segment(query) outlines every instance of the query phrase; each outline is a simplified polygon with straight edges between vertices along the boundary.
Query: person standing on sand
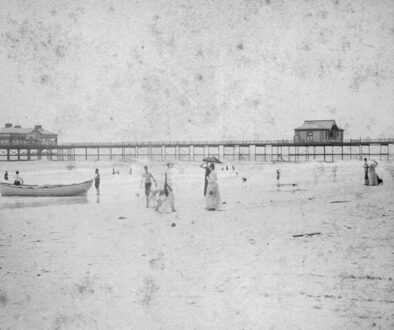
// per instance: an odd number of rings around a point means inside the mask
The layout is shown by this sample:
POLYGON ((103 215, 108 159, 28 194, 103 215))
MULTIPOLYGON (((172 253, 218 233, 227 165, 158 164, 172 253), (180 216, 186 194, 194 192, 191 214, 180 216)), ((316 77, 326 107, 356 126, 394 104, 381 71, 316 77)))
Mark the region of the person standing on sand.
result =
POLYGON ((165 172, 164 195, 165 193, 166 198, 164 199, 160 199, 157 204, 156 211, 158 211, 165 200, 169 200, 168 201, 171 207, 172 212, 176 212, 176 210, 174 204, 174 199, 175 199, 174 195, 173 174, 173 166, 171 163, 167 163, 167 168, 165 172))
POLYGON ((207 179, 210 173, 210 168, 209 163, 205 162, 200 165, 201 168, 205 169, 204 187, 204 196, 206 196, 208 181, 208 179, 207 179))
POLYGON ((6 169, 4 176, 4 180, 7 181, 8 181, 8 172, 6 169))
POLYGON ((22 178, 19 174, 19 171, 16 171, 16 173, 14 181, 14 185, 20 185, 24 183, 24 182, 22 178))
POLYGON ((99 171, 96 167, 95 174, 95 176, 94 181, 97 194, 98 195, 100 195, 100 187, 99 189, 100 183, 100 176, 99 171))
POLYGON ((218 184, 217 183, 217 174, 215 170, 215 166, 212 162, 209 167, 210 167, 210 172, 207 178, 208 182, 206 198, 206 209, 210 211, 211 210, 216 210, 219 208, 221 201, 218 184))
POLYGON ((369 185, 368 171, 369 167, 367 160, 367 158, 364 158, 364 185, 369 185))
POLYGON ((372 186, 378 185, 378 180, 377 175, 375 169, 378 164, 375 160, 369 165, 369 172, 370 170, 369 177, 369 185, 372 186))
POLYGON ((147 209, 149 206, 149 196, 151 191, 152 181, 153 180, 155 184, 156 188, 157 186, 157 185, 156 181, 153 176, 148 170, 148 166, 144 166, 145 173, 143 173, 140 185, 140 187, 142 186, 142 182, 145 181, 145 186, 146 204, 147 209))

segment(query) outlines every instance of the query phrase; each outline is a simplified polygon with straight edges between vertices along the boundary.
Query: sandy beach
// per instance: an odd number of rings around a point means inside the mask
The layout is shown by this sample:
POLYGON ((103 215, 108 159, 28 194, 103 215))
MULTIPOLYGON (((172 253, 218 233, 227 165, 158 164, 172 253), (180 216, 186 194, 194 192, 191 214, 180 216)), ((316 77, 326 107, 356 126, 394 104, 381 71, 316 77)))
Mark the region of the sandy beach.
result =
MULTIPOLYGON (((353 160, 333 163, 282 163, 278 164, 245 162, 234 163, 237 172, 218 169, 219 183, 223 203, 220 211, 206 212, 203 194, 203 172, 196 163, 176 163, 174 180, 177 212, 159 214, 152 208, 145 208, 143 189, 139 188, 144 162, 123 163, 105 162, 77 162, 74 169, 68 171, 66 162, 16 162, 0 164, 0 171, 12 173, 18 168, 26 183, 67 183, 83 181, 93 177, 95 167, 99 168, 101 175, 101 195, 97 196, 93 186, 87 197, 53 198, 0 197, 0 329, 372 329, 394 329, 394 162, 382 161, 376 171, 384 180, 384 186, 364 187, 362 161, 353 160), (276 171, 281 168, 281 188, 276 187, 276 171), (119 175, 111 175, 113 166, 120 171, 119 175), (308 236, 296 236, 309 233, 316 234, 308 236), (128 174, 132 165, 133 175, 128 174)), ((160 186, 164 183, 164 163, 147 163, 160 186)))

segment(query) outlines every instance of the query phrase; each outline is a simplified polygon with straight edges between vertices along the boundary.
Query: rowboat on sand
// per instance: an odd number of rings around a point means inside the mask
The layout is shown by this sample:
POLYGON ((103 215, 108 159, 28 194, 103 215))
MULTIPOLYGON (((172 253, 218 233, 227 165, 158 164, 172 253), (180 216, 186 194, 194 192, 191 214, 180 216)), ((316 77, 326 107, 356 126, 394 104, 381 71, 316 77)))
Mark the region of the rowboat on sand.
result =
POLYGON ((92 187, 93 180, 91 180, 80 183, 65 185, 17 185, 5 183, 0 183, 0 192, 2 196, 35 196, 39 197, 60 196, 86 196, 88 190, 92 187))

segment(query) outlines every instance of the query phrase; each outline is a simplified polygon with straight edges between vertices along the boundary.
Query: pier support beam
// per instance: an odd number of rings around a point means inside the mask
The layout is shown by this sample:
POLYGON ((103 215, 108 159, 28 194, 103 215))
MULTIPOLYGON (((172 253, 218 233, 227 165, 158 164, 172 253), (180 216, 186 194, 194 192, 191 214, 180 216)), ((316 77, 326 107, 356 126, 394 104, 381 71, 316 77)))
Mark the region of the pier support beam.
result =
POLYGON ((239 161, 240 159, 240 147, 239 145, 235 145, 233 149, 234 159, 235 161, 239 161))
POLYGON ((379 148, 379 158, 381 161, 382 157, 382 147, 380 143, 379 148))
POLYGON ((249 160, 251 160, 255 161, 256 159, 256 146, 254 145, 250 145, 249 148, 249 160))
POLYGON ((207 157, 209 154, 209 146, 207 145, 205 145, 203 149, 203 157, 207 157))
POLYGON ((176 160, 180 160, 180 149, 179 145, 176 145, 175 148, 175 158, 176 160))
POLYGON ((224 145, 219 145, 218 147, 219 159, 222 160, 224 159, 224 145))

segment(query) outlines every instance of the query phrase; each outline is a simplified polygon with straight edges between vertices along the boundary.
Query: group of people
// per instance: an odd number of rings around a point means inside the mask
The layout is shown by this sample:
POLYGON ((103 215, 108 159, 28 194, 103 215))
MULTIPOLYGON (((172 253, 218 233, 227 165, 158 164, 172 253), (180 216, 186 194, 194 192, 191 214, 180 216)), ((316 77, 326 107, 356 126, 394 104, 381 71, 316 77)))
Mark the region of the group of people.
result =
MULTIPOLYGON (((173 166, 171 163, 167 163, 164 178, 164 184, 163 189, 156 190, 152 190, 152 185, 153 183, 157 189, 157 182, 151 172, 149 172, 148 166, 144 166, 144 172, 141 179, 140 188, 144 182, 145 187, 146 207, 149 208, 149 202, 152 196, 157 199, 156 211, 160 211, 162 205, 168 200, 172 212, 176 212, 175 205, 175 201, 173 180, 173 176, 172 172, 173 166)), ((221 201, 219 189, 217 181, 218 179, 214 163, 209 163, 205 162, 199 166, 205 169, 204 188, 203 193, 205 197, 206 205, 206 209, 210 211, 216 210, 220 207, 221 201)))
POLYGON ((381 184, 383 184, 383 180, 378 176, 375 169, 378 165, 378 163, 374 160, 372 160, 369 164, 367 158, 364 158, 364 184, 366 185, 373 186, 381 184))
MULTIPOLYGON (((164 185, 163 189, 152 191, 152 181, 157 189, 157 182, 153 176, 149 171, 148 166, 144 166, 144 172, 141 179, 140 188, 144 182, 145 186, 146 207, 149 207, 149 201, 152 195, 157 196, 157 202, 156 211, 159 211, 164 202, 168 201, 171 208, 172 212, 176 211, 175 206, 175 202, 173 180, 172 170, 173 166, 171 163, 167 163, 164 178, 164 185)), ((217 183, 218 179, 214 163, 204 162, 199 166, 205 170, 204 187, 203 193, 205 197, 206 209, 210 211, 219 209, 221 202, 219 187, 217 183)), ((375 169, 379 164, 373 159, 369 164, 367 158, 364 158, 364 184, 366 185, 373 186, 383 184, 383 180, 378 176, 375 169)), ((94 182, 97 194, 100 195, 100 177, 99 170, 95 168, 95 173, 94 182)), ((17 170, 14 179, 14 185, 20 185, 25 183, 17 170)), ((7 171, 4 172, 4 180, 8 181, 9 176, 7 171)), ((277 179, 279 185, 280 170, 277 170, 277 179)))
POLYGON ((152 191, 152 180, 154 184, 157 189, 157 183, 154 177, 149 171, 148 166, 144 166, 144 172, 140 183, 140 187, 142 187, 143 182, 145 185, 146 207, 149 208, 149 201, 152 195, 157 198, 157 204, 155 209, 159 212, 164 202, 168 201, 172 212, 176 212, 175 205, 175 201, 173 179, 173 165, 170 163, 166 163, 166 170, 164 176, 164 184, 163 189, 152 191))

